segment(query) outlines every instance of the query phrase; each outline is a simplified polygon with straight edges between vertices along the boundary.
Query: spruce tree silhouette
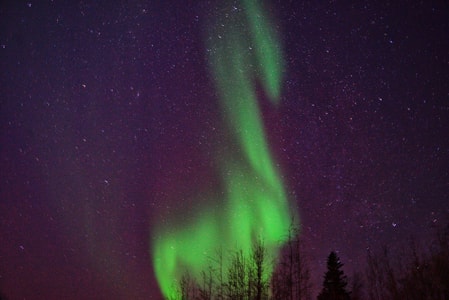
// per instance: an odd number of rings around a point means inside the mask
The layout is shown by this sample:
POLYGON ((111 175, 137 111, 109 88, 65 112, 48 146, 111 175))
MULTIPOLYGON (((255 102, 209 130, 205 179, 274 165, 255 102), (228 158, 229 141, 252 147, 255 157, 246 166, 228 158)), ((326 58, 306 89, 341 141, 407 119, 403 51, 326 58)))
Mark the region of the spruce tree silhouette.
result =
POLYGON ((350 300, 350 293, 346 290, 347 282, 347 278, 344 274, 344 272, 340 269, 343 265, 338 257, 335 252, 331 252, 328 258, 327 263, 327 271, 324 277, 323 288, 317 299, 320 300, 350 300))

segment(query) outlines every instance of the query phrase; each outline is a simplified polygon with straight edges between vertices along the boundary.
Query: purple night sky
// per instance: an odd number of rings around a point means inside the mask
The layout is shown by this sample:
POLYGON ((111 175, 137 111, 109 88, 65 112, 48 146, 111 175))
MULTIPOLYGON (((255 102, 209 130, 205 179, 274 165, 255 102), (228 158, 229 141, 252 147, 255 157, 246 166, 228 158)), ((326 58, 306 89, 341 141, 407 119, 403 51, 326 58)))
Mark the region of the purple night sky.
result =
MULTIPOLYGON (((152 227, 180 209, 194 210, 201 205, 193 200, 197 190, 215 190, 216 180, 214 154, 224 134, 217 95, 206 59, 205 37, 209 16, 217 14, 215 1, 3 1, 0 5, 0 291, 8 299, 157 299, 161 297, 154 277, 150 250, 152 227)), ((286 65, 281 103, 278 109, 264 107, 264 120, 271 148, 280 164, 290 197, 301 218, 303 239, 316 290, 320 286, 328 252, 337 250, 347 275, 364 268, 367 249, 377 249, 382 245, 393 247, 404 245, 412 235, 424 243, 435 230, 449 221, 449 4, 445 1, 350 1, 271 1, 267 6, 281 32, 286 65)))

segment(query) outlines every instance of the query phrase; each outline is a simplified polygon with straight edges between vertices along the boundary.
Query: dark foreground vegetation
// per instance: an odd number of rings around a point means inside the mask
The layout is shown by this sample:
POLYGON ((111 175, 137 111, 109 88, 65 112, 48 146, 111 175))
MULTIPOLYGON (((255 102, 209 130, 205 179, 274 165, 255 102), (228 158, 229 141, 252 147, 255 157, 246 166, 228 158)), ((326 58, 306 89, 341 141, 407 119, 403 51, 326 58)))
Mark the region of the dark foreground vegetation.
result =
POLYGON ((424 300, 428 299, 443 300, 449 300, 449 226, 443 230, 439 230, 435 236, 432 243, 425 247, 420 247, 412 240, 407 247, 393 253, 386 247, 377 252, 368 252, 365 270, 354 274, 349 280, 342 269, 343 265, 335 252, 331 252, 327 259, 327 270, 324 275, 320 293, 316 298, 312 295, 312 288, 310 272, 298 233, 297 228, 291 228, 288 234, 288 240, 281 252, 280 257, 274 261, 266 255, 267 252, 262 240, 255 241, 251 255, 245 255, 243 251, 236 251, 231 254, 231 264, 225 268, 222 263, 224 252, 217 253, 216 257, 210 258, 210 267, 202 272, 202 278, 199 283, 195 281, 186 273, 181 282, 179 293, 182 299, 234 299, 238 300, 265 299, 282 300, 286 299, 351 300, 365 299, 374 300, 396 299, 424 300), (274 270, 270 279, 267 275, 269 270, 274 270))
MULTIPOLYGON (((368 251, 365 269, 348 278, 342 269, 343 265, 336 253, 332 251, 327 258, 327 269, 323 277, 322 285, 315 290, 320 290, 318 296, 312 295, 313 291, 308 263, 297 229, 293 227, 289 230, 286 243, 281 251, 281 255, 275 260, 267 256, 267 250, 262 240, 255 241, 252 251, 248 256, 241 250, 226 254, 231 256, 231 262, 226 268, 223 264, 225 255, 222 251, 210 258, 210 266, 202 272, 201 280, 194 280, 187 273, 183 276, 177 296, 169 300, 225 300, 294 300, 362 300, 449 300, 449 224, 446 228, 438 230, 430 243, 423 246, 411 238, 407 247, 394 251, 386 246, 376 252, 368 251), (267 274, 272 273, 271 279, 267 274)), ((7 299, 0 291, 0 300, 7 299)))

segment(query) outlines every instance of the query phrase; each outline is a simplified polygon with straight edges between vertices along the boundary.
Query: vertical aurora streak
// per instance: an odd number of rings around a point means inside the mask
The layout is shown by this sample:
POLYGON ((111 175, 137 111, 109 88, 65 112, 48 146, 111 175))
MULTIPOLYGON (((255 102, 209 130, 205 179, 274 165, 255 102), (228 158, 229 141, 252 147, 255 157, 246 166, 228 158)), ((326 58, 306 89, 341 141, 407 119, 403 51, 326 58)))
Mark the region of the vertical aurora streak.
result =
MULTIPOLYGON (((291 215, 285 190, 279 171, 272 159, 266 137, 256 94, 256 84, 260 83, 264 91, 273 104, 279 104, 283 65, 280 44, 274 30, 258 1, 245 0, 242 9, 226 7, 227 14, 219 18, 209 32, 207 47, 211 50, 208 57, 219 95, 224 118, 231 134, 232 152, 217 158, 220 163, 219 171, 224 187, 224 199, 220 202, 223 207, 218 209, 214 206, 206 207, 197 213, 195 221, 189 224, 177 224, 156 230, 152 252, 155 271, 161 290, 165 297, 177 297, 182 274, 187 270, 194 279, 200 280, 201 271, 206 269, 209 262, 206 257, 213 255, 217 249, 230 250, 242 249, 246 253, 251 252, 253 241, 258 237, 262 238, 269 254, 276 257, 279 246, 285 238, 291 221, 291 215)), ((230 263, 225 258, 224 268, 230 263)))

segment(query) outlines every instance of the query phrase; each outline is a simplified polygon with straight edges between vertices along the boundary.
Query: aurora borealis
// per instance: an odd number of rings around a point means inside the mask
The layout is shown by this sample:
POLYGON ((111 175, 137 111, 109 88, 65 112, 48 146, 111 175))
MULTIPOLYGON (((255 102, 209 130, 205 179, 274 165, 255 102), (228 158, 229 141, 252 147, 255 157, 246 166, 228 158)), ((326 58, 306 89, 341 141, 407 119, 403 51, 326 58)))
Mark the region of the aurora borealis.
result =
MULTIPOLYGON (((222 109, 233 137, 231 142, 235 144, 233 153, 221 153, 222 157, 216 157, 220 164, 220 172, 224 187, 223 200, 215 209, 201 207, 193 224, 178 224, 179 229, 169 225, 162 233, 157 229, 153 252, 155 271, 163 294, 168 298, 176 295, 183 275, 190 274, 197 282, 201 281, 201 272, 207 269, 212 255, 218 251, 230 252, 240 249, 250 254, 254 241, 258 238, 263 240, 270 257, 274 258, 285 237, 294 214, 289 211, 289 204, 281 178, 269 151, 269 146, 266 140, 255 88, 257 80, 262 81, 264 90, 275 104, 279 102, 283 60, 277 39, 258 2, 247 0, 242 8, 234 11, 232 16, 218 18, 210 34, 208 47, 215 49, 209 59, 220 97, 222 109)), ((224 268, 228 269, 230 263, 225 255, 224 268)), ((228 6, 222 11, 232 11, 228 6)))
POLYGON ((195 251, 214 251, 217 245, 235 242, 230 248, 246 246, 255 235, 264 234, 266 245, 278 239, 293 214, 298 218, 316 296, 324 273, 329 252, 336 251, 348 276, 364 268, 366 253, 387 245, 392 251, 407 244, 412 234, 419 243, 427 244, 435 229, 448 223, 449 215, 449 100, 449 23, 448 4, 434 1, 345 3, 340 1, 144 1, 99 1, 1 1, 0 11, 0 295, 12 299, 162 299, 160 280, 172 281, 169 275, 188 266, 198 273, 204 260, 195 251), (166 251, 173 243, 176 251, 166 251))

